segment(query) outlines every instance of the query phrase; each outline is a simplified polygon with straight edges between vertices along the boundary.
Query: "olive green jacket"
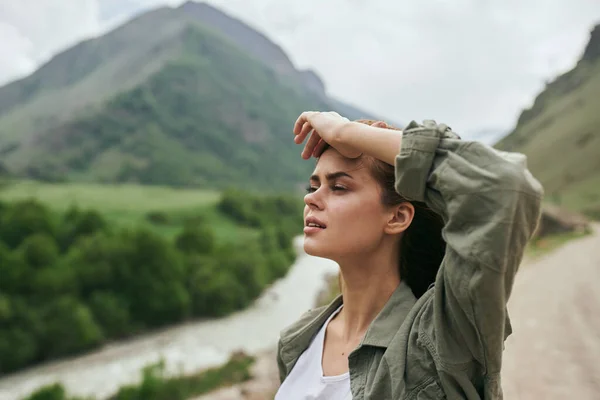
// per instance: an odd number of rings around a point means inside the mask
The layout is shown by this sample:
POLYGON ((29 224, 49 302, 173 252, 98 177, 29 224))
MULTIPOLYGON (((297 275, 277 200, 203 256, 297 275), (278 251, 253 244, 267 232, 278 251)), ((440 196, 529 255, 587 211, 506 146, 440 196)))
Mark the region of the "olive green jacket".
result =
MULTIPOLYGON (((421 126, 413 121, 404 130, 401 148, 395 162, 397 191, 411 200, 424 201, 444 218, 443 236, 448 246, 435 282, 421 298, 417 300, 406 284, 401 283, 368 329, 362 341, 348 357, 352 395, 354 400, 422 399, 502 399, 500 376, 505 339, 512 333, 506 307, 516 273, 528 241, 532 236, 540 217, 543 189, 527 170, 525 155, 501 152, 478 142, 463 141, 445 125, 426 120, 421 126)), ((285 379, 328 317, 342 302, 341 295, 327 306, 308 311, 296 322, 281 332, 277 357, 281 382, 285 379)))

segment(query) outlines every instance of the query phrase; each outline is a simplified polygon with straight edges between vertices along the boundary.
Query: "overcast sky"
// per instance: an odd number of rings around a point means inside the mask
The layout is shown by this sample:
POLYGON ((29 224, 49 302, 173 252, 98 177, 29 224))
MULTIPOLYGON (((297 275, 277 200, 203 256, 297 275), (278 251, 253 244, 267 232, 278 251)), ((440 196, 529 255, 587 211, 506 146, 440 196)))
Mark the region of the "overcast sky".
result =
MULTIPOLYGON (((430 118, 447 123, 465 136, 481 130, 509 130, 514 124, 522 108, 530 105, 546 80, 572 67, 588 42, 591 27, 600 21, 600 0, 402 0, 213 0, 208 2, 241 19, 264 33, 283 48, 298 67, 315 69, 325 82, 331 95, 388 118, 401 121, 430 118)), ((181 1, 155 0, 0 0, 0 85, 29 73, 55 53, 85 38, 103 33, 138 12, 161 5, 179 5, 181 1)))

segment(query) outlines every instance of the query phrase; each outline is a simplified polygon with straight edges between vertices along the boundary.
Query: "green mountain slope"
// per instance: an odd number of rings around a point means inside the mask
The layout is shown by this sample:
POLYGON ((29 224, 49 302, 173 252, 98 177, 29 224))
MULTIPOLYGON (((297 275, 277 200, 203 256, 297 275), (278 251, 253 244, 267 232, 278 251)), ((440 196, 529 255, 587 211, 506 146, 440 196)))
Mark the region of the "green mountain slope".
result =
POLYGON ((544 91, 538 95, 532 107, 521 114, 516 127, 511 133, 496 144, 499 149, 520 151, 527 155, 530 168, 543 184, 549 201, 553 201, 573 210, 585 212, 590 215, 600 216, 600 24, 592 30, 590 40, 580 60, 574 68, 548 84, 544 91))
POLYGON ((99 104, 120 91, 133 87, 141 82, 149 75, 161 68, 165 61, 176 56, 178 49, 170 43, 181 31, 181 21, 170 9, 162 8, 139 17, 98 39, 86 40, 57 55, 31 75, 0 88, 0 148, 7 152, 11 144, 16 145, 52 126, 59 124, 87 107, 99 104))
POLYGON ((195 27, 189 27, 181 33, 181 57, 166 64, 162 69, 136 88, 118 95, 101 110, 88 117, 79 118, 50 131, 28 149, 30 153, 28 168, 37 168, 37 172, 51 171, 75 172, 87 180, 116 181, 134 181, 151 184, 218 186, 246 182, 264 187, 270 182, 289 187, 308 172, 298 156, 300 149, 293 146, 290 122, 302 110, 317 103, 308 98, 299 97, 292 90, 280 85, 272 72, 251 60, 243 53, 195 27))
MULTIPOLYGON (((308 90, 326 103, 329 109, 334 109, 351 119, 360 118, 379 119, 375 115, 366 113, 352 105, 327 96, 325 85, 319 76, 313 70, 297 70, 282 49, 268 38, 243 22, 223 12, 209 4, 201 2, 188 1, 180 6, 178 10, 192 20, 198 22, 223 36, 252 56, 271 68, 283 78, 282 83, 300 82, 303 90, 308 90)), ((394 122, 398 125, 397 121, 388 121, 394 122)))
MULTIPOLYGON (((311 166, 299 158, 300 148, 291 142, 291 125, 298 113, 306 109, 335 109, 354 119, 370 115, 327 97, 315 74, 295 70, 283 52, 274 51, 263 57, 254 48, 237 43, 228 31, 220 32, 217 24, 208 26, 191 11, 205 6, 188 2, 179 8, 160 8, 144 14, 101 37, 85 41, 58 55, 29 77, 0 88, 0 162, 14 175, 46 180, 72 180, 219 187, 234 185, 265 188, 292 188, 305 180, 311 166)), ((257 36, 258 48, 269 47, 268 38, 257 36)), ((223 17, 230 27, 241 22, 223 17)), ((247 36, 249 27, 241 30, 247 36)))

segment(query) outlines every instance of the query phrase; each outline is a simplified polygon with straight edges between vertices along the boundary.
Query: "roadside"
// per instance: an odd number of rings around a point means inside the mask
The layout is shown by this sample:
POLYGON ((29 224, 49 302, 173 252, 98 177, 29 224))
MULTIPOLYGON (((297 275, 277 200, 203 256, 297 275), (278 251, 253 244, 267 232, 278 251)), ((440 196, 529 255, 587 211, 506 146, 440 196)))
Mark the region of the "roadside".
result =
POLYGON ((278 371, 276 361, 276 350, 272 350, 263 352, 255 355, 256 361, 251 370, 252 379, 246 382, 235 385, 215 391, 211 393, 190 399, 191 400, 272 400, 279 386, 278 371))
POLYGON ((566 243, 551 253, 541 257, 519 272, 508 307, 511 317, 514 333, 507 341, 504 356, 503 383, 505 398, 514 400, 541 399, 549 400, 571 398, 584 400, 600 398, 600 298, 600 224, 592 224, 593 231, 590 235, 566 243))

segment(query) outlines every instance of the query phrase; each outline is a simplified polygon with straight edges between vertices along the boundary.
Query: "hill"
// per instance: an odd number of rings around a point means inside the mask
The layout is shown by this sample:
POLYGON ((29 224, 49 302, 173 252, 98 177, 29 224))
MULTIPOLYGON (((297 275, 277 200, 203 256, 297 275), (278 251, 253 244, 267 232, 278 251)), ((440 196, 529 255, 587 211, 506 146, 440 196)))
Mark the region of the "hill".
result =
POLYGON ((569 209, 586 213, 591 216, 600 217, 600 112, 600 23, 591 30, 590 39, 580 59, 574 68, 547 84, 546 88, 537 96, 532 107, 523 111, 514 130, 495 145, 499 149, 520 151, 527 155, 530 168, 543 184, 549 201, 560 204, 569 209))
POLYGON ((270 188, 292 188, 305 180, 311 166, 299 158, 300 149, 291 142, 291 122, 304 109, 334 109, 352 118, 373 117, 326 95, 324 84, 314 72, 297 70, 283 51, 266 37, 247 25, 206 4, 189 2, 177 8, 162 7, 143 14, 101 37, 84 41, 57 55, 30 76, 0 88, 0 162, 12 175, 49 181, 120 182, 182 186, 215 187, 236 186, 270 188))

